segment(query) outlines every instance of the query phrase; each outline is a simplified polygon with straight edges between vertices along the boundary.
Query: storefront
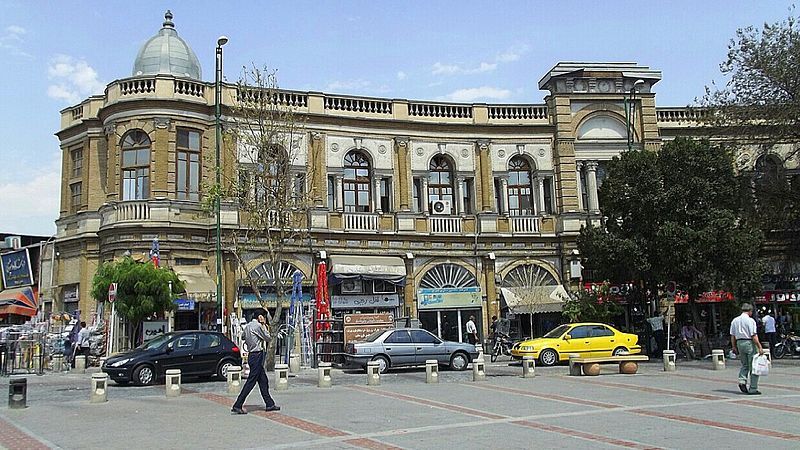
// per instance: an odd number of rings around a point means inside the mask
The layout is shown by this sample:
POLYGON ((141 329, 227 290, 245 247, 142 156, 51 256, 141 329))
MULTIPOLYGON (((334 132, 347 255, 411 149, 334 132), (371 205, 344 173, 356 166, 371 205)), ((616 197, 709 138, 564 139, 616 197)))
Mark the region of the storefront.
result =
POLYGON ((482 332, 483 328, 483 315, 482 293, 473 273, 460 265, 447 263, 434 266, 423 275, 417 294, 417 308, 421 327, 446 340, 460 342, 466 342, 466 323, 471 316, 475 316, 475 322, 481 342, 487 338, 482 332))
POLYGON ((394 317, 398 317, 401 309, 401 292, 406 279, 406 270, 404 261, 398 257, 376 256, 354 256, 332 255, 330 259, 329 286, 331 294, 330 301, 331 311, 334 318, 341 318, 346 314, 368 314, 389 313, 394 317))
POLYGON ((534 337, 541 336, 562 323, 562 310, 564 302, 568 299, 568 295, 563 286, 559 284, 555 276, 545 268, 536 264, 521 264, 511 269, 503 276, 500 290, 501 296, 501 315, 511 320, 511 334, 512 338, 534 337))
POLYGON ((217 319, 216 286, 205 265, 176 265, 171 268, 185 285, 185 292, 180 294, 176 300, 176 308, 174 316, 174 330, 217 330, 216 317, 217 319))

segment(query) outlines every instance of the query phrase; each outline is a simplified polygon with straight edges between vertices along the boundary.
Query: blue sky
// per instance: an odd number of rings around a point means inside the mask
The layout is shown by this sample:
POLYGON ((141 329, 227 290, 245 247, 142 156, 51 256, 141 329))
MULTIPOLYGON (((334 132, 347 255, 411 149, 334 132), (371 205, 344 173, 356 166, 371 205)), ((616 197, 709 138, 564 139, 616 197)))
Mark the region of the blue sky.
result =
POLYGON ((54 233, 59 201, 60 151, 54 133, 59 130, 60 110, 102 90, 108 82, 129 76, 138 48, 160 28, 165 9, 172 9, 177 30, 200 57, 204 80, 213 80, 215 38, 223 34, 231 38, 225 49, 225 77, 235 81, 242 65, 254 63, 278 69, 278 81, 283 88, 397 98, 498 103, 542 103, 544 95, 536 86, 542 75, 558 61, 634 61, 662 71, 663 79, 656 87, 658 106, 683 106, 692 102, 712 80, 720 80, 719 65, 737 28, 781 20, 789 15, 790 1, 512 1, 297 1, 273 2, 144 1, 128 2, 102 1, 42 1, 0 0, 0 56, 3 60, 0 119, 0 231, 48 235, 54 233))

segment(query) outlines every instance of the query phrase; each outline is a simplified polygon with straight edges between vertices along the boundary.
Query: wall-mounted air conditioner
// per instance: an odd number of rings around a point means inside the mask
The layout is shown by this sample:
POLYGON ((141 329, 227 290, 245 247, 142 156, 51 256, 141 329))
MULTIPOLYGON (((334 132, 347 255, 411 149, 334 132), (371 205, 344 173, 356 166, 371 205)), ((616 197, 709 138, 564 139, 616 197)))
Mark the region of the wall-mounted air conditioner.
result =
POLYGON ((450 215, 452 211, 452 207, 450 201, 446 200, 436 200, 431 202, 431 206, 430 210, 432 214, 437 215, 450 215))
POLYGON ((7 236, 0 247, 2 248, 15 249, 13 250, 19 249, 22 245, 20 236, 7 236))

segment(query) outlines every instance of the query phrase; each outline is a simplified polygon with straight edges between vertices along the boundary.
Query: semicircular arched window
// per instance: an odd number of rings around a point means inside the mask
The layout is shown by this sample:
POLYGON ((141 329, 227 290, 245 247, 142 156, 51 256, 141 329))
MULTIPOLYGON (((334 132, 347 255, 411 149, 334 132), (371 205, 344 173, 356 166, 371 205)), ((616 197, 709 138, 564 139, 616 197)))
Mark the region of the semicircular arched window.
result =
POLYGON ((370 164, 364 153, 357 151, 351 151, 344 158, 343 193, 344 209, 345 212, 371 212, 371 175, 370 164))
POLYGON ((512 269, 503 279, 502 286, 508 288, 531 288, 545 286, 554 286, 559 283, 554 276, 543 267, 533 264, 524 264, 512 269))
POLYGON ((454 288, 477 287, 477 281, 474 275, 468 270, 462 266, 450 263, 436 265, 425 273, 420 282, 420 288, 454 288))
MULTIPOLYGON (((252 279, 257 280, 257 285, 266 287, 273 286, 276 279, 276 271, 274 266, 270 262, 265 262, 250 271, 248 276, 252 279)), ((284 286, 291 286, 292 282, 292 277, 295 271, 300 270, 294 265, 285 261, 280 261, 278 265, 277 274, 277 278, 281 280, 284 286)))
POLYGON ((524 157, 517 156, 509 160, 508 169, 508 204, 509 214, 513 216, 527 216, 536 214, 533 198, 532 173, 531 165, 524 157))
POLYGON ((122 161, 121 159, 122 179, 122 200, 139 200, 148 198, 150 191, 150 155, 151 141, 145 132, 137 129, 129 132, 123 137, 121 145, 122 161))

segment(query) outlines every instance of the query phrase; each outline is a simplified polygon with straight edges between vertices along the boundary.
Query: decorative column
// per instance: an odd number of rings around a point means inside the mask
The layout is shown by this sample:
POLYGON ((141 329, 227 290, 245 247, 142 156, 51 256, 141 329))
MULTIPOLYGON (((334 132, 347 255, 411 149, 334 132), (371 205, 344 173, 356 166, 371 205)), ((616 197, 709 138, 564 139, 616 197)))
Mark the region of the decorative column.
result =
POLYGON ((536 179, 537 183, 538 193, 538 215, 544 215, 546 211, 545 205, 544 184, 544 177, 538 176, 536 179))
MULTIPOLYGON (((154 128, 152 148, 152 159, 156 162, 151 167, 150 179, 151 187, 151 198, 167 197, 175 193, 176 189, 175 180, 171 190, 169 184, 169 172, 175 171, 175 162, 176 156, 170 157, 170 119, 165 117, 155 117, 153 120, 154 128)), ((187 181, 189 176, 187 172, 187 181)))
POLYGON ((343 175, 335 175, 336 201, 336 212, 342 212, 344 207, 343 192, 343 175))
POLYGON ((498 214, 503 214, 507 216, 509 215, 508 200, 508 182, 507 178, 501 178, 500 182, 501 186, 501 195, 500 202, 498 205, 498 214))
MULTIPOLYGON (((121 189, 118 181, 120 166, 118 154, 119 149, 115 123, 111 122, 103 126, 103 132, 107 140, 107 175, 106 200, 109 201, 117 200, 121 189)), ((64 212, 64 206, 68 205, 62 202, 62 212, 64 212)), ((70 167, 64 163, 61 167, 70 167)), ((69 155, 68 152, 65 152, 67 159, 69 155)), ((66 187, 66 181, 61 185, 66 187)), ((61 176, 66 177, 66 172, 61 176)))
POLYGON ((374 199, 374 211, 380 214, 382 213, 380 200, 381 194, 380 183, 381 179, 376 176, 373 181, 374 199))
POLYGON ((421 182, 422 186, 421 185, 420 199, 422 203, 422 213, 427 215, 429 206, 428 197, 428 178, 429 177, 425 176, 421 178, 421 182))
POLYGON ((464 196, 465 188, 465 181, 464 177, 458 177, 456 187, 456 196, 457 194, 456 202, 458 210, 457 213, 463 215, 465 212, 464 196))
POLYGON ((480 208, 483 212, 493 212, 494 186, 494 182, 490 150, 490 142, 487 140, 481 140, 476 142, 478 149, 478 153, 480 165, 480 182, 482 186, 480 208))
POLYGON ((309 167, 311 171, 312 179, 311 187, 312 189, 312 198, 315 208, 324 208, 327 197, 327 173, 326 156, 324 146, 323 134, 319 132, 310 132, 310 148, 309 167))
POLYGON ((395 137, 395 142, 397 175, 397 190, 399 193, 399 206, 401 211, 411 211, 410 197, 413 187, 413 183, 411 167, 408 159, 409 137, 395 137))
POLYGON ((583 204, 583 200, 582 191, 583 187, 581 181, 581 173, 583 169, 584 163, 580 161, 576 161, 576 184, 578 196, 577 195, 579 210, 586 210, 588 206, 583 204))
POLYGON ((588 161, 585 163, 587 171, 587 183, 589 210, 590 213, 594 213, 599 212, 599 207, 596 172, 598 163, 595 161, 588 161))

